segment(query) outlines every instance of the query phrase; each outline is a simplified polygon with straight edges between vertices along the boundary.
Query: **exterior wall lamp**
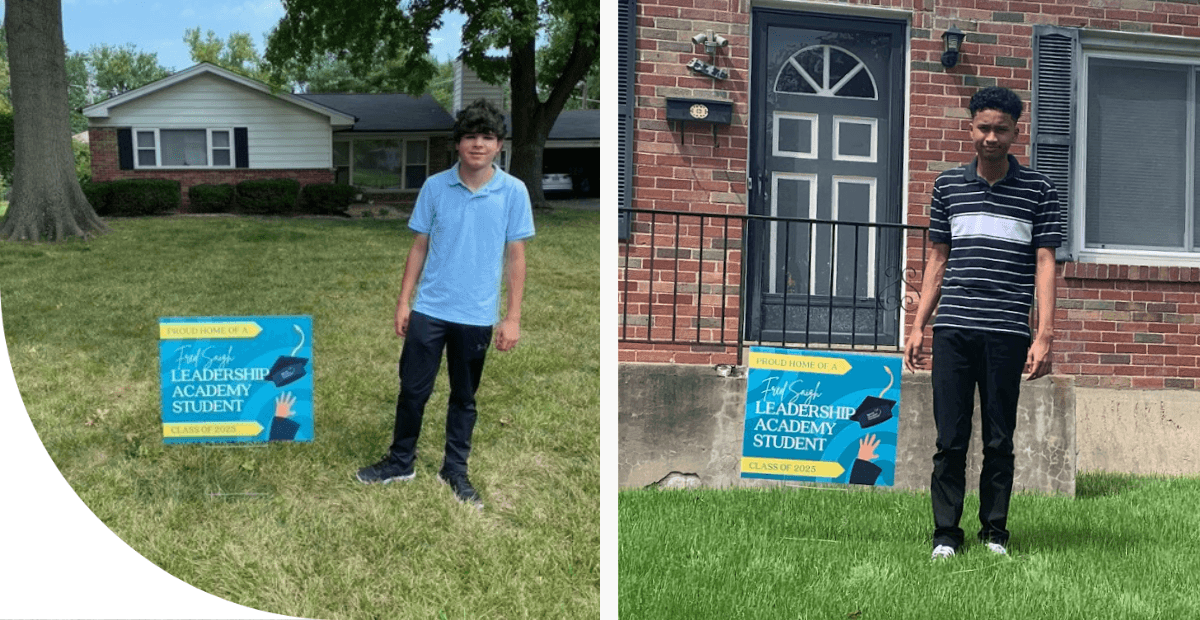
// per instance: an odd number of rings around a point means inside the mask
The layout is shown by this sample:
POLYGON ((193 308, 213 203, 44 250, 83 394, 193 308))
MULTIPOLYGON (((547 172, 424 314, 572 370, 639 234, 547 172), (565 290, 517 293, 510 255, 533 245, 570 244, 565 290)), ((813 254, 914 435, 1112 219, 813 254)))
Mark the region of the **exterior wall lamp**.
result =
POLYGON ((955 66, 958 62, 962 43, 965 38, 965 34, 960 30, 956 26, 952 25, 949 30, 943 33, 942 37, 944 41, 945 50, 941 57, 941 62, 944 67, 951 68, 955 66))
POLYGON ((699 59, 692 59, 686 66, 694 72, 710 77, 716 80, 723 80, 728 78, 728 72, 715 66, 715 55, 718 48, 727 47, 729 43, 727 39, 715 33, 711 30, 692 36, 692 42, 696 45, 703 45, 713 64, 704 62, 699 59))
POLYGON ((695 35, 691 40, 697 45, 703 45, 706 51, 711 57, 715 57, 716 49, 720 47, 727 47, 729 41, 719 35, 714 34, 713 30, 707 30, 706 32, 695 35))

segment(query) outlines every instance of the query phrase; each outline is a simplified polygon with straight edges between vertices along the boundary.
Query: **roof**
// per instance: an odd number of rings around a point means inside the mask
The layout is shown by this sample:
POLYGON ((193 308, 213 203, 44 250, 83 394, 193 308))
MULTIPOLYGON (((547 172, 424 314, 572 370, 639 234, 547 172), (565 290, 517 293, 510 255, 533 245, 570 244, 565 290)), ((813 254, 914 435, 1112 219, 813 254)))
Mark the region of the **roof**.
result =
POLYGON ((301 94, 295 96, 356 117, 352 132, 374 132, 451 131, 455 120, 429 93, 416 97, 405 94, 301 94))
POLYGON ((561 112, 549 134, 548 140, 600 140, 600 112, 597 108, 589 110, 571 110, 561 112))
POLYGON ((202 75, 213 75, 309 110, 328 118, 335 129, 352 125, 355 119, 351 116, 313 101, 303 99, 295 95, 275 91, 269 86, 260 82, 208 63, 201 63, 173 74, 167 77, 100 102, 83 108, 83 115, 88 118, 108 118, 112 109, 202 75))
MULTIPOLYGON (((357 120, 351 132, 371 132, 452 131, 455 120, 429 93, 416 97, 403 94, 302 94, 297 96, 354 116, 357 120)), ((561 112, 549 134, 548 140, 600 140, 600 110, 573 110, 561 112)), ((506 115, 506 122, 511 132, 512 122, 511 115, 506 115)))

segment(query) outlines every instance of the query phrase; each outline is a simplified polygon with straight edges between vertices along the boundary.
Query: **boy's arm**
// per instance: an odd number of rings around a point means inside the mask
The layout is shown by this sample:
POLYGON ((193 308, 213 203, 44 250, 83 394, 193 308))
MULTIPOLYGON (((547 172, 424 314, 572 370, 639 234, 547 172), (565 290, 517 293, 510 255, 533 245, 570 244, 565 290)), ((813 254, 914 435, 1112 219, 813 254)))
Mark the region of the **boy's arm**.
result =
POLYGON ((525 240, 507 242, 506 247, 507 258, 506 263, 507 307, 506 315, 499 324, 496 335, 496 346, 499 351, 507 351, 515 347, 520 337, 520 329, 521 309, 526 273, 525 240))
POLYGON ((905 350, 904 367, 910 371, 915 371, 918 365, 923 363, 922 347, 925 328, 940 298, 942 285, 950 248, 949 244, 934 243, 925 265, 920 299, 912 327, 906 342, 905 350))
POLYGON ((410 304, 412 296, 423 269, 428 250, 429 239, 428 235, 417 233, 409 252, 406 262, 401 291, 397 304, 395 319, 395 326, 396 334, 401 337, 406 336, 407 329, 411 308, 410 304))
POLYGON ((1052 367, 1052 349, 1054 337, 1054 326, 1056 299, 1056 264, 1054 248, 1042 247, 1037 249, 1037 263, 1035 280, 1038 320, 1036 337, 1029 350, 1027 361, 1027 367, 1030 373, 1026 380, 1033 380, 1048 374, 1052 367))

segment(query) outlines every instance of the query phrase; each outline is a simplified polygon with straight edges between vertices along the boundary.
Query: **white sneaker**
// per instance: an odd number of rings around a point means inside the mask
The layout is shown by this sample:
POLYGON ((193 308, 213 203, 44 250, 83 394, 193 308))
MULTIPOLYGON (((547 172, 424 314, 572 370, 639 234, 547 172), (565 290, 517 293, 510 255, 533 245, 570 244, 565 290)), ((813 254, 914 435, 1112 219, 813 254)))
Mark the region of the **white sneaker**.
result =
POLYGON ((990 551, 998 555, 1007 555, 1006 548, 1002 545, 998 543, 993 542, 989 542, 985 545, 990 551))
POLYGON ((935 560, 954 556, 955 552, 954 548, 944 545, 939 545, 934 548, 931 559, 935 560))

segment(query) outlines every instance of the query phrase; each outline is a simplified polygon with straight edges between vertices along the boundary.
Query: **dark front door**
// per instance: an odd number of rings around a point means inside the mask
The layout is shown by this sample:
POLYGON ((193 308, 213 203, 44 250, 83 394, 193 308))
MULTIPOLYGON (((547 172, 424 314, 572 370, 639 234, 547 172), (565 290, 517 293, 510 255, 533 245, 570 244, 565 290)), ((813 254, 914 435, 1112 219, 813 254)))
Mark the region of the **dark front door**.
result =
POLYGON ((813 221, 759 220, 751 223, 749 239, 747 339, 772 342, 897 343, 898 335, 901 230, 875 225, 900 222, 902 191, 904 23, 842 18, 758 9, 753 14, 751 130, 751 214, 813 221))

